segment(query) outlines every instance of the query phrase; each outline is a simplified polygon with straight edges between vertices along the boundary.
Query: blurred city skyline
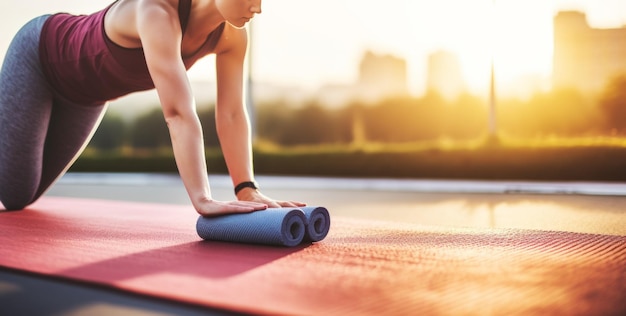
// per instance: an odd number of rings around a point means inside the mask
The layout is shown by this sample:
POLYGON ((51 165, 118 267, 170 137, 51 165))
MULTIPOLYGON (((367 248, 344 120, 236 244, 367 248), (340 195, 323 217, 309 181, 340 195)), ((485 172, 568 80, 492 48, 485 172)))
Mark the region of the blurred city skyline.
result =
MULTIPOLYGON (((455 57, 464 86, 472 93, 486 95, 489 82, 489 66, 493 54, 500 92, 522 93, 531 88, 540 88, 550 84, 553 53, 553 20, 558 11, 573 10, 584 12, 589 26, 595 28, 618 28, 626 24, 626 2, 617 0, 495 0, 495 7, 493 0, 445 0, 434 2, 415 0, 390 0, 383 4, 355 0, 306 2, 298 0, 274 0, 263 2, 263 13, 252 22, 252 69, 254 81, 270 87, 290 87, 296 93, 311 93, 325 87, 355 84, 360 80, 360 64, 367 52, 379 56, 390 56, 406 62, 407 91, 418 96, 429 88, 429 61, 434 55, 442 53, 455 57)), ((29 19, 40 14, 64 11, 75 13, 90 13, 105 7, 111 0, 93 0, 88 2, 77 0, 52 1, 36 0, 27 1, 7 0, 0 4, 4 31, 0 36, 0 56, 4 56, 9 41, 20 26, 29 19)), ((196 82, 214 81, 214 59, 208 56, 190 70, 190 78, 196 82)), ((210 95, 211 86, 196 93, 210 95)))
POLYGON ((611 0, 528 0, 444 0, 435 2, 416 0, 390 0, 383 4, 356 0, 332 1, 316 1, 314 5, 292 0, 264 1, 264 13, 253 20, 253 74, 256 81, 289 86, 295 84, 314 93, 325 86, 350 85, 360 81, 361 63, 368 52, 383 56, 391 56, 406 61, 407 90, 414 95, 420 95, 429 89, 429 57, 439 52, 446 52, 456 56, 465 88, 470 92, 481 95, 488 95, 491 60, 494 56, 499 94, 527 95, 531 90, 550 88, 553 64, 553 20, 559 11, 579 11, 584 13, 590 28, 618 28, 626 25, 626 2, 611 0), (320 15, 328 26, 318 25, 320 15))

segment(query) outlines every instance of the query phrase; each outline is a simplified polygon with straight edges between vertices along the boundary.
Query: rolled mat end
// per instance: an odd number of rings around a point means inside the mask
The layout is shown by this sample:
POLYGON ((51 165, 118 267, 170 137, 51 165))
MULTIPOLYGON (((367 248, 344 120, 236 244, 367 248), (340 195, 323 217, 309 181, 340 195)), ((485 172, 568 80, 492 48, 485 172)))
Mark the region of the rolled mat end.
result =
POLYGON ((307 225, 306 234, 304 240, 315 242, 323 240, 327 235, 330 229, 330 216, 328 211, 325 207, 317 206, 309 206, 301 208, 305 215, 307 220, 306 225, 307 225))

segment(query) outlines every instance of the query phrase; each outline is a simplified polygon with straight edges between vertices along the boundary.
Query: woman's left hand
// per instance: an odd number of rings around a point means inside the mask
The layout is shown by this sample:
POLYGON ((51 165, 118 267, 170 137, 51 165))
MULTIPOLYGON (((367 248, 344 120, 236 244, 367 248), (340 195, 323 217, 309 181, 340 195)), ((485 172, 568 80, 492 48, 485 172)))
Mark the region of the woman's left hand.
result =
POLYGON ((237 195, 238 200, 243 201, 262 203, 266 204, 270 208, 293 207, 302 207, 306 206, 306 203, 299 202, 295 201, 280 201, 272 199, 266 196, 259 191, 251 188, 247 188, 240 191, 237 195))

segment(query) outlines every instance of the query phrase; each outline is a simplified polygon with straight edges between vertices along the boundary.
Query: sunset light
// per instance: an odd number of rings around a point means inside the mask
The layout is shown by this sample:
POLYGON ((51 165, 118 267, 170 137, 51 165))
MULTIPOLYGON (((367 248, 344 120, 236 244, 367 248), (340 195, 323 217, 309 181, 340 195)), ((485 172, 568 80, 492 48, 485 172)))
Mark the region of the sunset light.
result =
MULTIPOLYGON (((552 10, 545 2, 535 1, 498 1, 484 0, 471 2, 449 1, 438 2, 435 6, 419 2, 411 3, 408 11, 424 11, 423 18, 410 21, 409 34, 417 34, 416 38, 431 43, 427 50, 444 49, 458 55, 464 77, 472 91, 485 91, 489 83, 489 69, 492 56, 496 65, 497 78, 502 84, 509 85, 523 77, 546 78, 551 70, 552 38, 552 10)), ((407 50, 411 51, 411 44, 407 50)))
POLYGON ((626 315, 626 0, 0 0, 0 315, 152 314, 386 315, 511 315, 626 315))
MULTIPOLYGON (((599 28, 620 27, 626 23, 626 2, 615 0, 527 0, 444 0, 440 1, 392 0, 383 3, 354 0, 335 1, 321 0, 313 2, 293 0, 263 1, 263 13, 252 22, 253 32, 254 75, 256 80, 281 85, 296 85, 311 91, 328 84, 349 84, 356 80, 359 61, 366 50, 381 54, 389 54, 407 60, 408 90, 417 95, 424 93, 428 55, 443 50, 458 56, 463 78, 469 89, 475 93, 485 94, 489 83, 489 67, 492 55, 495 59, 497 78, 500 92, 518 94, 549 88, 552 67, 553 35, 553 18, 560 10, 577 10, 586 13, 590 26, 599 28)), ((111 1, 105 0, 89 1, 32 1, 26 2, 12 0, 1 3, 5 31, 0 37, 0 51, 2 55, 10 38, 21 24, 34 15, 58 11, 68 11, 74 13, 88 13, 99 9, 111 1)), ((213 78, 213 59, 209 57, 191 71, 192 79, 204 80, 213 78)))
POLYGON ((264 13, 254 22, 255 34, 255 76, 269 81, 315 87, 328 83, 349 83, 356 79, 358 62, 365 49, 406 59, 408 64, 409 90, 418 95, 424 91, 428 55, 436 51, 444 50, 455 54, 459 60, 464 79, 473 93, 485 93, 489 83, 489 67, 492 54, 495 59, 497 77, 500 91, 518 94, 549 88, 552 65, 553 39, 553 18, 559 10, 581 10, 587 13, 590 25, 600 27, 620 27, 626 20, 626 4, 614 1, 575 1, 559 0, 549 1, 475 0, 471 1, 445 0, 436 2, 395 0, 385 2, 384 6, 379 3, 356 1, 320 1, 304 6, 301 1, 266 1, 264 13))

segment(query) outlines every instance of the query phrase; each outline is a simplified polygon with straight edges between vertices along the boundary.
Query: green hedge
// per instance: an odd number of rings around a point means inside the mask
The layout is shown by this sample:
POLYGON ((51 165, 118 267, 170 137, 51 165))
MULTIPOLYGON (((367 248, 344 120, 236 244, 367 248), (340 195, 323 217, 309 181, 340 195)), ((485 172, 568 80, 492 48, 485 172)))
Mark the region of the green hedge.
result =
MULTIPOLYGON (((568 147, 486 147, 481 148, 440 150, 436 149, 393 151, 333 150, 300 150, 266 151, 257 150, 254 155, 254 166, 257 174, 276 175, 393 178, 473 179, 516 180, 564 180, 599 181, 626 181, 626 148, 606 146, 568 147)), ((176 166, 172 154, 138 157, 119 155, 99 155, 91 153, 80 157, 70 170, 74 172, 176 172, 176 166)), ((215 174, 226 174, 227 170, 222 155, 218 152, 210 152, 207 156, 209 172, 215 174)))

